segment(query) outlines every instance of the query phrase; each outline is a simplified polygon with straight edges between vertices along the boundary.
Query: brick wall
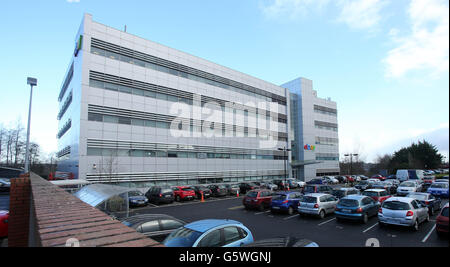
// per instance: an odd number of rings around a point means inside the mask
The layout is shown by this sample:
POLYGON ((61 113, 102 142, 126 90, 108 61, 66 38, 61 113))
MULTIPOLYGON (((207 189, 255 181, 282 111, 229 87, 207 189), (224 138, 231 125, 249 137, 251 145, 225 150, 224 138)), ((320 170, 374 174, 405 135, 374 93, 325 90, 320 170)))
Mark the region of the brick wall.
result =
POLYGON ((11 184, 11 202, 10 229, 14 229, 9 236, 9 246, 27 246, 62 247, 66 246, 68 240, 78 240, 80 247, 156 247, 162 245, 150 239, 117 221, 97 209, 86 204, 77 198, 45 180, 32 173, 31 177, 18 179, 11 184), (19 224, 14 225, 15 221, 19 224))
POLYGON ((10 196, 10 207, 9 211, 10 213, 8 227, 8 247, 25 247, 28 245, 29 233, 30 198, 31 194, 30 185, 30 178, 26 176, 22 176, 21 178, 11 179, 10 196))

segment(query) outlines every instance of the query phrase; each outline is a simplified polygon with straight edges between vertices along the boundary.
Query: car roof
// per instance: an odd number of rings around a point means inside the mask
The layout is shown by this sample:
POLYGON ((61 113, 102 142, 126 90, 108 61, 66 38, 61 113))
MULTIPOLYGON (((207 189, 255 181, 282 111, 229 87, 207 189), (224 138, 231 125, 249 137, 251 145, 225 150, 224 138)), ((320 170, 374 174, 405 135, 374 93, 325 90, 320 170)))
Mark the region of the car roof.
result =
POLYGON ((329 195, 330 194, 320 193, 313 193, 305 195, 306 196, 316 197, 320 197, 325 195, 329 195))
POLYGON ((358 190, 355 188, 347 188, 343 187, 345 188, 338 188, 334 190, 338 190, 345 191, 354 190, 358 190))
POLYGON ((371 192, 382 192, 387 190, 384 189, 369 189, 364 191, 371 192))
POLYGON ((206 220, 202 220, 190 223, 184 226, 186 228, 199 232, 203 233, 213 228, 221 226, 230 225, 234 225, 238 224, 242 225, 243 224, 239 222, 234 220, 212 219, 208 219, 206 220))
POLYGON ((367 198, 367 196, 361 195, 351 195, 347 196, 341 199, 347 199, 360 200, 364 198, 367 198))
POLYGON ((409 203, 414 200, 413 198, 405 197, 392 197, 384 201, 386 202, 386 201, 390 202, 395 201, 401 202, 405 202, 409 203))

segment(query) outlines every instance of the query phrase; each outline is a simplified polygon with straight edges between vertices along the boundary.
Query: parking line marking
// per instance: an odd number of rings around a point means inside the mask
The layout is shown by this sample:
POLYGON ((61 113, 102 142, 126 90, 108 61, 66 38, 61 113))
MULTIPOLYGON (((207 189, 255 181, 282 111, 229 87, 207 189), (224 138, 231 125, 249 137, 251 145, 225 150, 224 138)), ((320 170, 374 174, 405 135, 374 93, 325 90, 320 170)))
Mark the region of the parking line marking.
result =
POLYGON ((263 212, 255 213, 255 215, 259 215, 271 212, 269 211, 265 211, 263 212))
POLYGON ((318 226, 320 226, 333 221, 337 219, 335 218, 332 219, 322 223, 318 224, 318 226))
POLYGON ((422 243, 425 243, 428 239, 432 233, 433 233, 436 228, 436 225, 434 225, 432 229, 430 231, 422 241, 422 243))
POLYGON ((365 233, 369 231, 379 224, 380 223, 376 223, 376 224, 363 231, 363 233, 365 233))
POLYGON ((230 208, 229 209, 229 210, 233 210, 242 209, 245 207, 241 205, 242 206, 238 206, 230 208))
POLYGON ((283 219, 283 220, 287 220, 300 216, 298 213, 297 215, 291 216, 283 219))

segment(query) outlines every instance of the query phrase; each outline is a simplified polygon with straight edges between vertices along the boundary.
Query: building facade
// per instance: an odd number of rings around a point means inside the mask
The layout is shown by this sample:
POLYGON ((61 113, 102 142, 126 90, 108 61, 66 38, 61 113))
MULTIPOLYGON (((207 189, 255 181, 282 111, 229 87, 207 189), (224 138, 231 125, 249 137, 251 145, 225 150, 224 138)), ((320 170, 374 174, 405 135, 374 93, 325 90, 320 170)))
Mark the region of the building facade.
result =
POLYGON ((290 119, 292 124, 290 131, 292 150, 292 175, 300 180, 307 181, 317 177, 339 175, 340 171, 339 162, 339 144, 337 103, 327 99, 318 98, 317 91, 313 90, 313 81, 303 78, 299 78, 282 85, 282 87, 288 88, 290 92, 290 119))
POLYGON ((93 21, 92 16, 86 13, 76 37, 75 50, 59 92, 58 171, 73 173, 76 178, 95 182, 120 184, 126 186, 147 187, 155 185, 187 185, 268 180, 285 177, 285 162, 289 160, 279 148, 290 147, 289 118, 290 95, 287 89, 242 73, 93 21))

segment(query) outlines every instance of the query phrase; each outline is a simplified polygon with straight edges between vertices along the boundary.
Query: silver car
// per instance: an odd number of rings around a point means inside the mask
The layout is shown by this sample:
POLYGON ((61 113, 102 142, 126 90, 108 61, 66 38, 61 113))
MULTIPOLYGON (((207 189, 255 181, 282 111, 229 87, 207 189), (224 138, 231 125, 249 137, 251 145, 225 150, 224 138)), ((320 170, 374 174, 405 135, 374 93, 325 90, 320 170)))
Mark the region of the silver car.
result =
POLYGON ((400 184, 397 189, 397 195, 400 196, 405 196, 413 192, 421 192, 422 186, 415 181, 405 181, 400 184))
POLYGON ((278 190, 278 186, 272 183, 266 182, 264 182, 260 184, 261 189, 262 188, 265 188, 270 190, 273 191, 278 190))
POLYGON ((319 216, 322 220, 327 214, 331 214, 335 212, 335 209, 339 200, 335 197, 333 195, 320 193, 314 193, 312 194, 308 194, 304 196, 298 205, 298 211, 300 215, 306 214, 319 216))
POLYGON ((378 216, 380 228, 387 224, 405 226, 412 227, 415 231, 419 231, 419 225, 424 222, 428 222, 430 219, 428 209, 428 207, 423 205, 418 201, 412 198, 402 197, 394 197, 388 199, 384 201, 379 211, 378 216))

